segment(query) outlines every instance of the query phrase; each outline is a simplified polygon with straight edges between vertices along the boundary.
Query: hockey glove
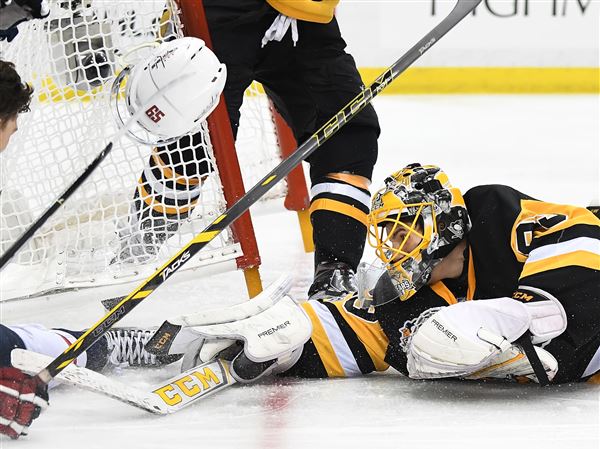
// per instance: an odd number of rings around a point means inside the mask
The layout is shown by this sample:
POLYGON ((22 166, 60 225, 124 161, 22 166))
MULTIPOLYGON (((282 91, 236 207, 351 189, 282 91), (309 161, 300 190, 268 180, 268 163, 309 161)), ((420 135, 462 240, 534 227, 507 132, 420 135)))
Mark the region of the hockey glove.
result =
POLYGON ((32 377, 13 367, 2 367, 0 370, 0 433, 7 435, 13 439, 17 439, 19 436, 27 434, 27 430, 33 420, 39 416, 42 410, 48 406, 48 394, 47 385, 40 383, 36 378, 32 377))

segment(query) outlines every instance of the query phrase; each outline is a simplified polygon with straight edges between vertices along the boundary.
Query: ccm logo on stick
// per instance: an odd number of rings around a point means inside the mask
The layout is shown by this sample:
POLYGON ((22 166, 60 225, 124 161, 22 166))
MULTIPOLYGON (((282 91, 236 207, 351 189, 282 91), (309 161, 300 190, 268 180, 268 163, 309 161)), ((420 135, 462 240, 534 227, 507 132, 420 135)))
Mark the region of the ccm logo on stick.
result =
POLYGON ((204 394, 213 389, 223 384, 223 380, 211 369, 206 367, 201 370, 194 371, 190 374, 185 375, 155 390, 154 393, 158 395, 162 401, 168 405, 173 406, 183 401, 187 398, 192 398, 199 395, 204 394))

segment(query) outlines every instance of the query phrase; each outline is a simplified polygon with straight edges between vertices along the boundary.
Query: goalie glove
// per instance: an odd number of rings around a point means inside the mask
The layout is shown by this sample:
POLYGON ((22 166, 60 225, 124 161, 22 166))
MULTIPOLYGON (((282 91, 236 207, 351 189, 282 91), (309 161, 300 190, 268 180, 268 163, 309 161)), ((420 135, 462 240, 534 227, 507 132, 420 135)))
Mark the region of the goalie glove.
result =
POLYGON ((312 330, 312 324, 305 312, 287 293, 291 287, 291 278, 282 276, 252 300, 229 307, 203 311, 196 314, 178 317, 165 322, 158 330, 145 347, 148 351, 158 355, 167 353, 171 354, 184 353, 183 371, 218 357, 230 361, 232 374, 237 381, 250 382, 270 373, 281 372, 292 366, 300 357, 304 343, 309 340, 312 330))
MULTIPOLYGON (((566 328, 566 314, 561 304, 548 293, 536 289, 537 300, 525 304, 510 298, 499 298, 464 302, 441 308, 426 319, 414 332, 407 345, 407 367, 410 377, 417 378, 467 377, 479 373, 489 373, 488 368, 504 363, 521 353, 521 348, 512 344, 526 332, 531 333, 533 343, 538 344, 560 335, 566 328)), ((550 379, 556 373, 557 364, 544 354, 540 355, 536 347, 537 356, 547 361, 542 363, 550 379)), ((502 377, 508 377, 504 374, 521 375, 524 369, 531 371, 530 367, 519 367, 515 372, 507 373, 502 371, 502 377)))
POLYGON ((12 439, 16 439, 22 435, 26 435, 27 431, 33 420, 39 416, 42 410, 48 406, 48 396, 47 385, 40 382, 35 378, 24 373, 18 369, 11 367, 2 367, 0 370, 0 433, 7 435, 12 439))
MULTIPOLYGON (((197 339, 189 342, 181 369, 187 369, 217 357, 231 361, 231 373, 238 382, 250 382, 271 373, 281 372, 292 366, 300 357, 304 343, 310 338, 312 327, 310 320, 302 308, 288 296, 283 296, 274 303, 270 303, 270 297, 256 298, 247 303, 221 311, 213 311, 220 318, 213 324, 205 324, 184 328, 179 338, 180 342, 185 338, 190 339, 195 335, 197 339), (240 316, 240 308, 245 314, 251 310, 246 306, 251 306, 256 313, 239 320, 223 318, 229 313, 231 317, 240 316)), ((173 345, 171 350, 177 347, 173 345)))

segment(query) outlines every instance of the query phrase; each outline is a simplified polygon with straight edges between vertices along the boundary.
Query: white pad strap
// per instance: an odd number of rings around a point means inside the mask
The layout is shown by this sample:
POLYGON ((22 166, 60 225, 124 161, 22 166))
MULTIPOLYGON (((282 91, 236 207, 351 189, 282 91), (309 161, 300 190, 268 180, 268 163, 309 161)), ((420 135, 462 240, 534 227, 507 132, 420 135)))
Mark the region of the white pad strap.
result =
POLYGON ((526 286, 520 286, 519 291, 530 291, 545 299, 526 303, 525 304, 530 315, 531 319, 529 330, 533 337, 531 342, 535 344, 546 342, 560 335, 566 330, 567 324, 567 317, 563 306, 554 296, 543 290, 537 288, 526 286))

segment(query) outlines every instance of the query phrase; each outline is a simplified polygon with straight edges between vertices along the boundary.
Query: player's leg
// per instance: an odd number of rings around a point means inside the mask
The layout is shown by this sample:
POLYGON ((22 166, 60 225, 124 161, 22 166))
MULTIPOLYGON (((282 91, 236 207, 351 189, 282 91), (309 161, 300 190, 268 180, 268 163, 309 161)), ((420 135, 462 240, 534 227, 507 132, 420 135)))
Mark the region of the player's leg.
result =
POLYGON ((261 40, 265 31, 278 14, 264 0, 248 0, 244 2, 224 2, 220 0, 205 0, 203 3, 213 46, 213 50, 221 62, 227 66, 227 79, 223 93, 234 136, 236 136, 240 120, 240 109, 245 91, 255 79, 255 69, 262 57, 261 40))
MULTIPOLYGON (((180 357, 172 355, 163 357, 157 357, 145 351, 145 345, 155 331, 151 329, 125 328, 114 328, 109 331, 85 352, 76 359, 75 363, 79 366, 98 371, 109 365, 148 366, 158 366, 173 362, 180 357)), ((25 324, 8 326, 0 325, 0 366, 10 366, 10 352, 16 348, 25 349, 56 358, 84 332, 65 329, 50 329, 38 324, 25 324)))
MULTIPOLYGON (((311 217, 315 247, 315 281, 309 293, 314 298, 343 294, 352 283, 352 278, 363 252, 367 229, 366 218, 369 211, 370 196, 368 188, 377 156, 378 121, 374 109, 369 105, 309 158, 312 187, 311 217)), ((295 48, 288 37, 281 42, 271 42, 265 48, 265 58, 257 72, 257 78, 266 85, 274 102, 291 127, 298 141, 303 142, 361 91, 362 83, 353 58, 344 51, 345 44, 335 21, 327 25, 304 22, 299 24, 300 40, 295 48)))
POLYGON ((119 259, 124 261, 143 260, 155 255, 163 243, 177 231, 180 223, 190 215, 199 200, 203 182, 213 169, 207 150, 207 144, 201 132, 192 136, 186 136, 167 146, 154 148, 140 177, 134 193, 134 200, 131 207, 130 224, 120 232, 123 243, 119 259))

